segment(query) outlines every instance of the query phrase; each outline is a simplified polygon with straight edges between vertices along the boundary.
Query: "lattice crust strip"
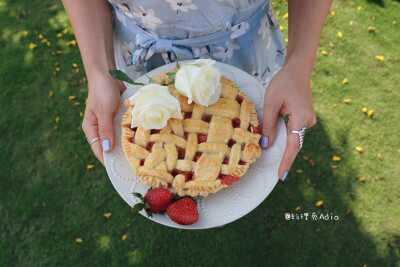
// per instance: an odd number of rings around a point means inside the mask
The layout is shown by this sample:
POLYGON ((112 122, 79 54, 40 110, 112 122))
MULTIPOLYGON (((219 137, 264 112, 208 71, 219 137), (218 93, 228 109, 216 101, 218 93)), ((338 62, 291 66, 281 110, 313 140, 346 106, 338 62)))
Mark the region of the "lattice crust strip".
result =
MULTIPOLYGON (((193 103, 188 105, 186 97, 178 93, 172 84, 169 88, 170 93, 180 101, 183 119, 170 119, 166 127, 160 130, 145 130, 141 127, 131 128, 132 120, 131 112, 133 107, 127 99, 124 103, 128 108, 122 119, 122 144, 125 155, 131 167, 142 182, 157 187, 169 188, 180 195, 203 196, 214 193, 236 181, 245 174, 250 164, 256 160, 261 154, 261 149, 258 144, 260 138, 259 131, 259 124, 254 105, 243 92, 239 91, 236 84, 222 75, 221 80, 222 85, 221 98, 214 104, 206 107, 193 103)), ((164 85, 172 81, 165 72, 153 78, 155 82, 164 85)))

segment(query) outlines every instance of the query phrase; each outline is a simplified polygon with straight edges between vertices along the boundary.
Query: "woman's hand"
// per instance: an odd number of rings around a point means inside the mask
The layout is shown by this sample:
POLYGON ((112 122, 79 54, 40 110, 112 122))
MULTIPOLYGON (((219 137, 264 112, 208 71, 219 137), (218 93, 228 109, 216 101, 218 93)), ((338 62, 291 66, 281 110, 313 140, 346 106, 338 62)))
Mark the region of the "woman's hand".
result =
POLYGON ((280 179, 284 181, 299 151, 299 135, 288 132, 291 130, 299 130, 305 125, 309 128, 316 124, 316 120, 310 87, 310 72, 306 70, 299 64, 298 65, 288 63, 279 71, 271 81, 267 89, 264 100, 264 115, 262 123, 262 139, 261 145, 263 148, 268 147, 273 143, 275 136, 278 116, 286 113, 289 117, 287 124, 288 133, 287 144, 278 173, 280 179))
POLYGON ((93 152, 100 162, 104 165, 103 151, 107 152, 112 150, 114 147, 115 141, 113 119, 119 107, 120 101, 120 96, 126 88, 122 82, 114 79, 108 73, 106 74, 93 75, 91 80, 89 80, 89 88, 88 99, 82 124, 82 128, 88 140, 92 140, 97 137, 100 137, 101 142, 95 142, 91 144, 93 152))

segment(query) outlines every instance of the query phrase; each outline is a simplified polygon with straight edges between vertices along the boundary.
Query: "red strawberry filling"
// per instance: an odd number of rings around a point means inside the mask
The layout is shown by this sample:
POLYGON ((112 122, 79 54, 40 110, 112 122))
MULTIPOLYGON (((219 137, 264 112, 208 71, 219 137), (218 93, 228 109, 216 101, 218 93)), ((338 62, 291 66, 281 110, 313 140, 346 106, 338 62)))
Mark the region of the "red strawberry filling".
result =
POLYGON ((184 119, 190 119, 192 116, 192 112, 184 112, 184 119))
POLYGON ((244 98, 242 97, 244 96, 238 95, 236 96, 236 100, 240 105, 242 103, 244 98))
POLYGON ((258 134, 259 132, 259 125, 255 126, 254 126, 250 124, 247 130, 250 132, 255 133, 253 134, 258 134))
POLYGON ((198 141, 199 144, 205 142, 206 142, 207 138, 207 134, 198 133, 197 135, 198 141))
POLYGON ((228 141, 228 147, 232 148, 232 146, 237 142, 235 140, 231 139, 228 141))
POLYGON ((238 118, 233 118, 232 120, 232 124, 233 128, 239 128, 240 126, 241 120, 238 118))
POLYGON ((150 133, 152 136, 152 134, 156 134, 160 133, 161 129, 152 129, 150 133))
POLYGON ((246 165, 247 163, 245 161, 239 160, 239 163, 237 164, 242 165, 246 165))
POLYGON ((223 161, 223 164, 228 164, 229 162, 229 158, 227 157, 225 157, 223 161))
POLYGON ((147 150, 150 152, 152 152, 152 148, 154 144, 154 142, 149 142, 148 144, 147 142, 146 149, 147 150))
POLYGON ((198 160, 202 154, 202 152, 197 151, 194 156, 193 161, 195 162, 199 161, 198 160))
POLYGON ((187 140, 188 140, 188 132, 185 131, 184 134, 184 139, 187 140))
POLYGON ((145 159, 141 159, 140 162, 140 166, 143 166, 144 165, 145 159))
POLYGON ((244 143, 242 143, 241 148, 242 152, 245 148, 246 144, 244 143))
POLYGON ((210 123, 212 116, 207 114, 203 114, 201 119, 206 122, 210 123))
POLYGON ((191 180, 194 180, 194 175, 193 171, 183 171, 176 169, 174 169, 171 174, 175 177, 176 175, 181 174, 185 176, 185 182, 187 182, 191 180))
POLYGON ((184 159, 186 151, 185 149, 177 147, 178 157, 178 159, 184 159))
POLYGON ((220 174, 218 178, 219 179, 220 179, 222 184, 226 185, 230 185, 234 182, 238 181, 240 178, 239 176, 235 176, 231 175, 220 174))

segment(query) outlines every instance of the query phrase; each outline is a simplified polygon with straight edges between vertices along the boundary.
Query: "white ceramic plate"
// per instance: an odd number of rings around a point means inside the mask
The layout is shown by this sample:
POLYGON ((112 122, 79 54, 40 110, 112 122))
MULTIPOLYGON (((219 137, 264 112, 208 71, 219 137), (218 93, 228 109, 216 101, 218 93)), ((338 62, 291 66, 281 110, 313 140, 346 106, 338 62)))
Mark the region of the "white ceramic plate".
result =
MULTIPOLYGON (((238 181, 214 194, 211 194, 205 198, 201 197, 197 198, 197 203, 199 214, 199 219, 194 225, 183 226, 175 223, 166 215, 154 215, 149 219, 161 224, 172 227, 186 229, 203 229, 215 227, 232 222, 247 214, 257 207, 270 193, 275 186, 278 180, 278 170, 286 144, 287 135, 286 128, 283 118, 278 119, 276 136, 273 144, 268 150, 263 150, 260 158, 250 166, 244 176, 238 181)), ((123 103, 125 99, 136 93, 140 86, 134 86, 125 91, 121 98, 120 107, 114 119, 115 137, 116 144, 114 150, 109 153, 104 153, 105 164, 107 172, 112 183, 116 190, 120 195, 131 207, 138 202, 137 198, 132 196, 131 192, 140 192, 143 196, 150 186, 143 183, 136 177, 125 157, 122 149, 121 140, 121 129, 120 127, 122 115, 126 112, 126 108, 123 103)), ((254 102, 259 119, 261 122, 263 107, 263 97, 266 89, 253 77, 245 72, 235 67, 225 64, 217 62, 214 66, 218 68, 224 76, 234 81, 238 86, 241 91, 245 92, 250 99, 254 102)), ((162 66, 146 74, 151 78, 161 73, 175 68, 175 63, 162 66)), ((143 76, 136 81, 143 83, 148 83, 148 76, 143 76)), ((147 218, 147 216, 143 210, 141 214, 147 218)))

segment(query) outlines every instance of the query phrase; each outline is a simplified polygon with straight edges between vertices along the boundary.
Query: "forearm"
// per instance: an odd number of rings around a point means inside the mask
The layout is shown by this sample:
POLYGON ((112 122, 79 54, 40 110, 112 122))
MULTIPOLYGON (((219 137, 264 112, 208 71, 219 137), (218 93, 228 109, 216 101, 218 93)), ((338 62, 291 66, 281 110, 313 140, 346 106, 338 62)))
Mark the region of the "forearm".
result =
POLYGON ((108 70, 115 67, 114 53, 113 49, 112 20, 111 9, 109 3, 105 0, 62 0, 63 4, 69 18, 77 40, 87 76, 90 82, 92 77, 98 74, 108 74, 108 70))
POLYGON ((294 64, 299 66, 310 75, 314 67, 317 48, 324 24, 326 18, 333 0, 289 0, 288 10, 289 16, 289 32, 288 37, 289 41, 287 50, 287 54, 285 64, 294 64))

